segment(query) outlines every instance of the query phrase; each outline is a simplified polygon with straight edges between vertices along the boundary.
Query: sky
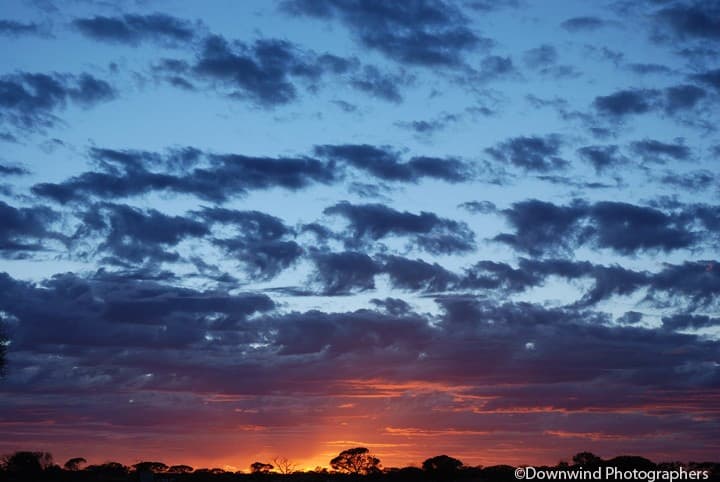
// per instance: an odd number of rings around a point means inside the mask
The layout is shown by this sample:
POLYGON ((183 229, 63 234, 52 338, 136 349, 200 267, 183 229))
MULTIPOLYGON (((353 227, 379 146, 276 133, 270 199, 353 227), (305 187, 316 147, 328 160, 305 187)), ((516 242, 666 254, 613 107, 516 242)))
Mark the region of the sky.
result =
POLYGON ((59 462, 82 455, 91 463, 152 461, 246 470, 250 463, 284 456, 306 469, 324 465, 346 447, 368 446, 386 467, 416 465, 433 455, 448 454, 470 465, 556 463, 584 450, 606 458, 629 453, 657 460, 710 460, 720 452, 719 187, 720 3, 713 1, 406 0, 156 1, 5 1, 0 8, 0 320, 7 339, 7 372, 0 382, 0 451, 49 450, 59 462))

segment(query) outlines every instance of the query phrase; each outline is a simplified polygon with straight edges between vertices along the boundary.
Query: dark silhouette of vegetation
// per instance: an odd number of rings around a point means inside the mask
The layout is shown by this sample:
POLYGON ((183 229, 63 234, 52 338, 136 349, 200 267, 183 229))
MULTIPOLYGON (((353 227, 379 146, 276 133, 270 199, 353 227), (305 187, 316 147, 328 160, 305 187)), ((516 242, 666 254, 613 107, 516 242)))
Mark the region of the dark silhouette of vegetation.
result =
POLYGON ((593 469, 600 466, 602 459, 594 454, 589 452, 580 452, 573 456, 572 460, 575 466, 581 466, 589 469, 593 469))
POLYGON ((5 472, 11 475, 30 477, 39 475, 53 466, 53 459, 51 454, 46 452, 38 452, 20 451, 8 456, 3 457, 2 464, 5 472))
POLYGON ((422 469, 432 476, 436 480, 454 480, 458 475, 463 464, 460 460, 454 458, 446 455, 440 455, 425 460, 422 465, 422 469))
POLYGON ((179 465, 176 465, 170 466, 168 470, 166 471, 170 474, 185 474, 193 472, 193 467, 186 465, 181 465, 183 464, 179 465))
POLYGON ((294 473, 296 471, 297 465, 285 457, 278 456, 273 458, 273 463, 276 471, 281 474, 286 475, 294 473))
POLYGON ((271 464, 259 462, 255 462, 250 465, 251 473, 256 474, 268 474, 273 470, 274 466, 271 464))
MULTIPOLYGON (((482 466, 466 466, 459 460, 447 455, 439 455, 425 460, 421 467, 381 468, 380 460, 363 447, 346 449, 330 461, 331 470, 319 467, 312 471, 301 472, 295 470, 295 465, 286 458, 276 457, 273 464, 257 462, 250 465, 250 472, 231 472, 218 468, 194 468, 187 465, 169 465, 156 461, 144 461, 128 466, 115 462, 83 466, 87 463, 83 457, 70 458, 62 467, 53 463, 51 453, 19 451, 0 458, 0 482, 251 482, 264 481, 307 482, 352 482, 361 478, 373 482, 510 482, 519 480, 515 477, 516 467, 506 465, 482 466)), ((621 456, 606 460, 590 452, 581 452, 572 457, 572 462, 559 462, 556 466, 534 467, 539 470, 548 469, 567 471, 580 469, 588 470, 606 467, 615 467, 620 470, 695 470, 708 472, 710 482, 720 482, 720 463, 706 462, 702 463, 670 461, 657 464, 647 458, 636 456, 621 456)))
POLYGON ((161 462, 151 461, 144 461, 133 465, 132 467, 134 468, 136 472, 143 472, 162 473, 168 471, 169 467, 165 464, 161 462))
POLYGON ((76 471, 80 469, 80 466, 87 463, 86 459, 82 457, 76 457, 70 459, 66 461, 63 467, 65 470, 72 471, 76 471))
POLYGON ((330 462, 331 467, 338 472, 359 475, 363 475, 374 474, 380 472, 380 460, 369 453, 369 449, 362 447, 357 447, 342 451, 337 457, 333 458, 330 462))

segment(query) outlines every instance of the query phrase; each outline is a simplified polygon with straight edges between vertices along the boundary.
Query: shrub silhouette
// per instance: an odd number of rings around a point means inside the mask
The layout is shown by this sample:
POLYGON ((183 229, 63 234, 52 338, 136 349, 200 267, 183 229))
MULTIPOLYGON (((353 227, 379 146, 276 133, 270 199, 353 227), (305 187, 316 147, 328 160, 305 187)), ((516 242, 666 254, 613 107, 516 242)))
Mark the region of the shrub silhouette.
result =
POLYGON ((436 479, 444 480, 456 476, 463 464, 460 460, 454 458, 446 455, 440 455, 425 460, 422 465, 423 470, 436 479))

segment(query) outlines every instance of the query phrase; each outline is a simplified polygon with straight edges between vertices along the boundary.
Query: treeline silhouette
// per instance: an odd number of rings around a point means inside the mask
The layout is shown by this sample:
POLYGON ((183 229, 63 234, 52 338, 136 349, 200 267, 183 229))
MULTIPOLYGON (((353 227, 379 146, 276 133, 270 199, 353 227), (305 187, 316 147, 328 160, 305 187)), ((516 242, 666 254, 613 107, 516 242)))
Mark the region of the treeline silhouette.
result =
MULTIPOLYGON (((329 461, 330 469, 318 467, 309 471, 296 470, 296 465, 286 458, 278 457, 266 462, 258 461, 250 464, 248 471, 229 471, 218 468, 196 468, 186 465, 170 465, 157 461, 144 461, 128 466, 113 461, 90 466, 83 457, 70 458, 62 466, 55 463, 50 453, 21 451, 6 455, 0 461, 0 482, 201 482, 241 481, 246 482, 338 482, 358 480, 397 482, 419 481, 424 482, 508 482, 517 481, 515 467, 507 465, 477 466, 466 466, 458 459, 445 455, 434 456, 424 461, 421 467, 383 468, 379 459, 362 446, 345 450, 329 461)), ((539 470, 576 471, 580 468, 590 470, 607 467, 615 467, 623 471, 680 471, 707 471, 709 478, 681 478, 675 480, 699 480, 720 481, 720 463, 710 462, 696 463, 670 462, 656 463, 641 456, 621 456, 605 460, 589 452, 581 452, 572 457, 571 462, 563 461, 554 466, 534 467, 539 470)), ((657 482, 664 480, 660 476, 653 478, 657 482)))

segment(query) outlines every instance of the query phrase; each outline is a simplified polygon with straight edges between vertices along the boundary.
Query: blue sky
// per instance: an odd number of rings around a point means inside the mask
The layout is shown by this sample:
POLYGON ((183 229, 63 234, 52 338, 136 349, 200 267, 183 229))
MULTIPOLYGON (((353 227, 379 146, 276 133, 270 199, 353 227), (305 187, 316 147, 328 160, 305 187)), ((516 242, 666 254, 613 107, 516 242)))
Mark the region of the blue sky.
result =
POLYGON ((6 2, 0 12, 2 71, 0 75, 0 273, 0 313, 8 342, 1 423, 13 428, 2 450, 46 448, 62 456, 115 457, 125 463, 148 456, 233 467, 283 454, 310 466, 325 464, 346 440, 373 447, 388 465, 416 463, 442 452, 472 463, 552 462, 588 447, 606 457, 630 451, 656 458, 703 458, 717 452, 718 330, 718 134, 720 7, 716 2, 415 1, 307 0, 227 2, 135 1, 120 6, 102 1, 6 2), (192 442, 201 433, 219 434, 202 450, 192 442), (148 441, 147 434, 162 434, 162 447, 148 441), (177 417, 188 420, 184 427, 167 430, 177 417))

